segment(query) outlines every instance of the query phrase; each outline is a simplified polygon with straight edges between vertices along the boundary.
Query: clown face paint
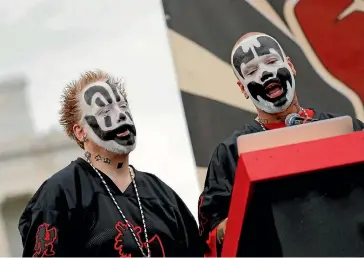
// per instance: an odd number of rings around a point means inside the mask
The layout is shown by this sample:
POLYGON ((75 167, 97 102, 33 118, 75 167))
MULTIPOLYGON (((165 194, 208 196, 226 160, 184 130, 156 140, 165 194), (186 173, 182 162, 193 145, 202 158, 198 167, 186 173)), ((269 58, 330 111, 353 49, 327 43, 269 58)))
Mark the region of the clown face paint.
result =
POLYGON ((268 35, 260 34, 248 37, 237 44, 232 51, 231 62, 235 74, 243 85, 245 90, 256 107, 268 113, 274 114, 286 110, 293 100, 295 92, 295 83, 294 76, 288 64, 285 53, 277 41, 268 35))
POLYGON ((88 137, 101 147, 111 152, 122 154, 128 154, 135 148, 136 140, 136 131, 127 101, 116 84, 109 81, 100 81, 91 84, 82 91, 80 100, 83 119, 88 136, 88 137))

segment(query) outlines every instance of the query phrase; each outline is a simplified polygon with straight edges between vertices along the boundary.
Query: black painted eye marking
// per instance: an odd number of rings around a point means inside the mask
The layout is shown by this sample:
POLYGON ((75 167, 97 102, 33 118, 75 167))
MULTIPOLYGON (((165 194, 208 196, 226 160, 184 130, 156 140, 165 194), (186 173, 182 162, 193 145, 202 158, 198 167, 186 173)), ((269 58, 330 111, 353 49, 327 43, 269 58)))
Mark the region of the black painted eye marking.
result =
POLYGON ((235 68, 243 79, 244 77, 241 71, 241 65, 242 63, 246 64, 252 60, 254 59, 254 55, 251 49, 246 53, 244 52, 242 47, 240 45, 235 51, 234 55, 233 56, 233 64, 235 68))
MULTIPOLYGON (((284 61, 284 57, 280 47, 278 43, 276 41, 269 37, 265 36, 260 36, 256 38, 259 43, 260 43, 260 47, 253 46, 257 56, 262 56, 272 54, 271 49, 273 49, 278 53, 282 60, 283 61, 284 61)), ((244 77, 241 71, 241 66, 243 63, 246 64, 252 60, 254 59, 254 54, 251 47, 248 52, 244 52, 242 46, 239 46, 235 51, 233 55, 233 64, 235 68, 243 79, 244 77)))
MULTIPOLYGON (((106 100, 110 105, 112 103, 112 99, 109 93, 103 86, 96 85, 87 89, 84 94, 84 98, 85 102, 89 105, 91 105, 92 100, 93 96, 97 93, 100 93, 106 100)), ((98 97, 95 101, 95 104, 101 107, 103 107, 107 104, 98 97)))
POLYGON ((284 59, 284 58, 283 54, 279 45, 276 41, 269 37, 265 36, 259 36, 258 38, 257 36, 257 40, 260 44, 260 47, 255 47, 254 45, 254 48, 258 56, 261 56, 271 54, 271 49, 273 49, 279 54, 283 61, 284 59))
POLYGON ((109 116, 105 116, 104 118, 105 126, 107 127, 111 127, 112 126, 111 117, 109 116))

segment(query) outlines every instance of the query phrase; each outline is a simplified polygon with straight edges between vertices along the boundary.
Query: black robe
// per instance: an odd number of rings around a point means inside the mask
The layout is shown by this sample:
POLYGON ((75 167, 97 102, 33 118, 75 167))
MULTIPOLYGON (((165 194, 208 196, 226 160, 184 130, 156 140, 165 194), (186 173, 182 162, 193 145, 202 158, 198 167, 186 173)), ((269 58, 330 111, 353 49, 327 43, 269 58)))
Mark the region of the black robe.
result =
MULTIPOLYGON (((203 191, 199 200, 199 230, 204 241, 217 241, 209 239, 209 235, 224 219, 228 217, 229 208, 237 163, 238 156, 237 143, 237 138, 242 135, 263 131, 262 126, 255 119, 250 123, 245 125, 242 129, 235 132, 217 146, 211 158, 208 168, 203 191)), ((271 204, 262 200, 251 200, 251 212, 247 213, 245 220, 250 222, 243 224, 248 226, 244 230, 249 231, 250 239, 245 239, 244 252, 240 255, 249 256, 281 256, 282 253, 274 225, 271 204), (264 219, 254 216, 250 216, 250 214, 264 214, 264 219), (255 232, 261 232, 262 229, 266 234, 257 236, 255 232)), ((320 120, 329 119, 340 116, 334 114, 314 111, 314 118, 320 120)), ((364 130, 364 124, 353 117, 353 125, 354 131, 364 130)), ((213 246, 217 246, 217 254, 221 255, 221 245, 217 243, 212 243, 213 246)))
MULTIPOLYGON (((88 163, 83 158, 79 158, 44 182, 27 205, 19 221, 19 229, 24 247, 23 256, 57 256, 61 257, 78 256, 88 257, 92 256, 115 257, 132 256, 142 257, 141 252, 127 226, 107 192, 99 177, 88 163)), ((136 183, 144 213, 152 257, 175 256, 203 256, 202 246, 199 239, 197 223, 185 204, 176 193, 156 176, 152 174, 138 171, 134 169, 136 183)), ((134 188, 132 182, 123 193, 117 187, 112 180, 100 171, 124 214, 132 225, 141 245, 144 245, 144 251, 147 255, 142 220, 134 188)))

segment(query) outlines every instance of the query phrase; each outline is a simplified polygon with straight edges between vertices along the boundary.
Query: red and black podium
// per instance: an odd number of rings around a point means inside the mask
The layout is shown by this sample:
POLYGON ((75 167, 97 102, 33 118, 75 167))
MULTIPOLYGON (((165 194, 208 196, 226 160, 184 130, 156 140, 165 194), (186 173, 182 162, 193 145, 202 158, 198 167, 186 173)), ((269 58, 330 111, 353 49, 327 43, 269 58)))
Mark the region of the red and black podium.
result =
POLYGON ((278 147, 243 153, 239 157, 230 207, 227 226, 222 253, 222 257, 258 256, 364 256, 364 132, 355 132, 343 135, 278 147))

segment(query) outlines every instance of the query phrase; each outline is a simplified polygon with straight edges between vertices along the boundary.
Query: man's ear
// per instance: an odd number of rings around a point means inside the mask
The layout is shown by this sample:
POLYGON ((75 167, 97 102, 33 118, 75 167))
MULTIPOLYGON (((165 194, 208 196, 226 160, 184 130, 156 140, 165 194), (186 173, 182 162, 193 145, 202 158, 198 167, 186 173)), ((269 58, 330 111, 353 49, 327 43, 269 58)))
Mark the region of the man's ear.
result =
POLYGON ((287 62, 291 69, 293 74, 296 76, 296 71, 293 64, 290 59, 291 58, 287 56, 286 58, 287 62))
POLYGON ((241 91, 244 95, 244 96, 247 100, 249 97, 245 90, 244 85, 239 81, 238 80, 237 84, 239 87, 241 91))
POLYGON ((77 139, 78 140, 81 142, 85 142, 85 141, 87 138, 87 134, 84 128, 82 127, 78 124, 74 124, 73 127, 73 131, 74 135, 77 139))

